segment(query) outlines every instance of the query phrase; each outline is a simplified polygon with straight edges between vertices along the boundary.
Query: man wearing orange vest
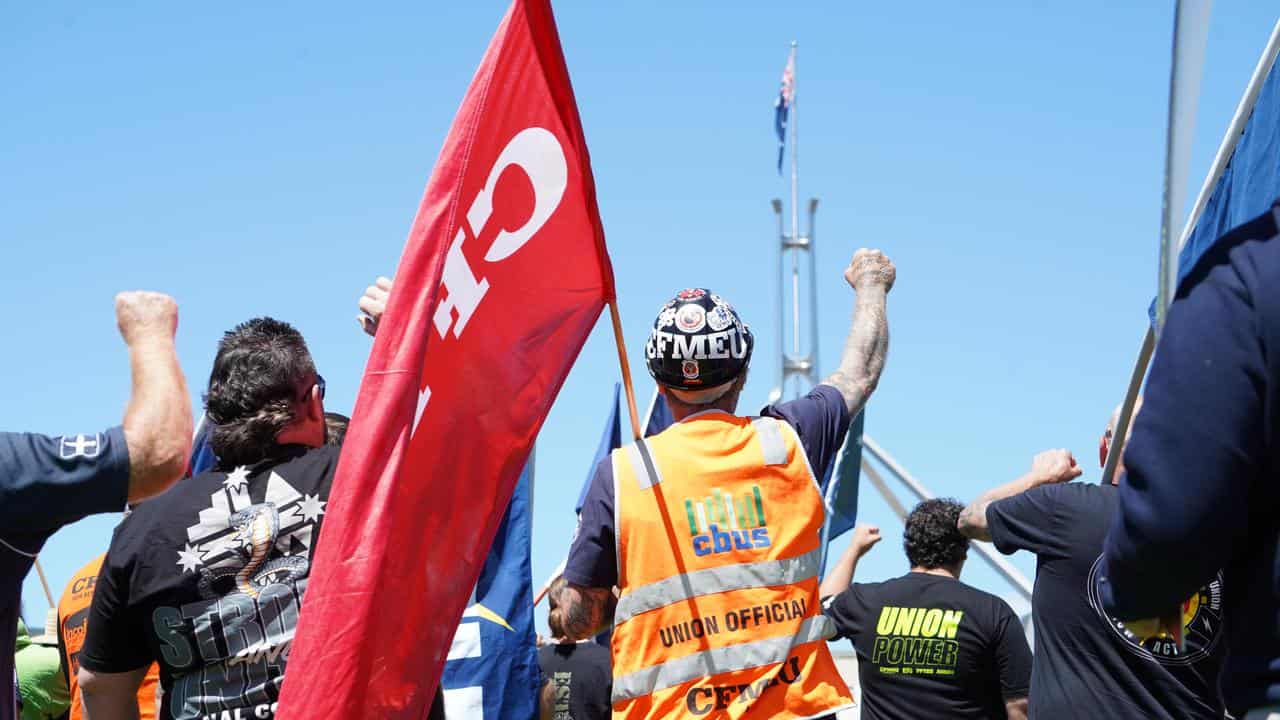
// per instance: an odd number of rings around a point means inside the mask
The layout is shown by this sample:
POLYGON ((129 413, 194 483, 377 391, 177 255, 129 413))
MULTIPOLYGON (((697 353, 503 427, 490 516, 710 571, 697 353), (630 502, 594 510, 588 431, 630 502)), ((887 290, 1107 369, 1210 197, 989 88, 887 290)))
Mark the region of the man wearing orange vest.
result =
POLYGON ((824 513, 819 485, 843 440, 850 420, 858 413, 877 384, 887 353, 886 297, 895 279, 895 266, 880 251, 859 249, 843 275, 858 294, 854 319, 839 369, 802 399, 763 408, 759 417, 734 416, 755 341, 750 331, 726 300, 701 287, 682 291, 661 309, 646 347, 648 367, 677 422, 662 433, 615 451, 597 467, 564 573, 568 582, 556 598, 559 623, 569 638, 590 637, 612 620, 613 716, 618 719, 667 718, 824 718, 854 704, 824 641, 834 633, 820 606, 818 590, 824 513))
MULTIPOLYGON (((105 556, 105 552, 83 567, 72 577, 59 600, 57 630, 59 648, 63 657, 63 666, 67 673, 71 700, 68 720, 82 720, 86 716, 77 677, 79 669, 79 655, 84 642, 95 583, 105 556)), ((152 663, 137 694, 139 720, 155 720, 159 679, 159 665, 152 663)))

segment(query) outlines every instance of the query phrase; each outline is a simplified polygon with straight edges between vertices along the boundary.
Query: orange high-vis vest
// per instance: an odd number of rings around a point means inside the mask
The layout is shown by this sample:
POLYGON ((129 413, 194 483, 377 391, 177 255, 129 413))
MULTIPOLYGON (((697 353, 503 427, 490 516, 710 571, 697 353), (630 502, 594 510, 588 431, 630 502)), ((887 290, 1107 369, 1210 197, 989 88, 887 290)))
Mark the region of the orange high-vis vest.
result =
POLYGON ((787 423, 770 418, 745 418, 709 410, 693 416, 648 439, 612 452, 620 594, 612 639, 614 719, 667 718, 798 719, 824 717, 854 704, 825 643, 835 633, 818 602, 823 514, 822 497, 798 437, 787 423))
MULTIPOLYGON (((78 571, 67 585, 58 603, 58 625, 63 644, 64 660, 67 670, 71 703, 68 720, 83 720, 85 716, 82 697, 78 684, 77 674, 79 669, 78 657, 84 643, 96 580, 106 554, 99 556, 78 571)), ((159 665, 152 663, 137 694, 140 720, 156 720, 157 692, 159 688, 159 665)), ((145 642, 141 637, 138 642, 145 642)))

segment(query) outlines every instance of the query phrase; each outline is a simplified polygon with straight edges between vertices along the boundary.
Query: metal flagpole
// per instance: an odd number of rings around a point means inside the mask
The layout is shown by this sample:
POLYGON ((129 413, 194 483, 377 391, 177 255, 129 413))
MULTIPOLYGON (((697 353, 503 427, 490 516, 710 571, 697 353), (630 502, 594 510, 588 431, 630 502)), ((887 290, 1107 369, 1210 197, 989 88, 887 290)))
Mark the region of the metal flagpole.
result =
MULTIPOLYGON (((1273 30, 1224 136, 1178 241, 1174 258, 1179 255, 1198 223, 1217 183, 1229 165, 1237 144, 1252 113, 1263 85, 1280 52, 1280 21, 1276 21, 1273 30)), ((1112 477, 1125 441, 1134 403, 1128 400, 1136 397, 1145 374, 1152 353, 1144 351, 1149 343, 1154 349, 1154 331, 1148 326, 1143 342, 1143 347, 1126 392, 1126 399, 1118 421, 1103 477, 1106 482, 1112 477)))
MULTIPOLYGON (((789 119, 791 142, 791 237, 794 240, 799 238, 798 215, 798 73, 796 59, 798 47, 798 41, 792 41, 790 62, 792 74, 789 119)), ((792 251, 793 338, 793 352, 796 357, 800 357, 800 320, 798 256, 792 251)))
POLYGON ((862 471, 871 483, 901 521, 905 521, 908 512, 901 502, 888 487, 883 478, 874 467, 864 459, 861 465, 862 471))
POLYGON ((1207 38, 1208 22, 1213 0, 1176 0, 1169 91, 1162 217, 1160 228, 1160 254, 1156 316, 1156 334, 1160 332, 1176 289, 1179 249, 1171 238, 1172 228, 1182 210, 1207 38))
MULTIPOLYGON (((989 543, 975 542, 971 546, 990 566, 1016 589, 1029 602, 1032 595, 1032 584, 1010 563, 996 552, 989 543)), ((935 497, 926 487, 914 478, 870 437, 864 433, 863 438, 863 446, 902 483, 921 500, 931 499, 935 497)))

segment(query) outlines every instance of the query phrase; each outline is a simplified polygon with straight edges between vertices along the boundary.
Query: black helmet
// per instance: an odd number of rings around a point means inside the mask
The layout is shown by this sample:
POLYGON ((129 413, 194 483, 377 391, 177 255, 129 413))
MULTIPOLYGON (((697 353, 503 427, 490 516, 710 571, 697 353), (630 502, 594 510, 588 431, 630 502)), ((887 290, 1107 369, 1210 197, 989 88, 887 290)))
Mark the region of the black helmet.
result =
POLYGON ((694 288, 681 291, 661 308, 646 345, 647 366, 651 375, 660 384, 680 390, 701 390, 721 385, 737 379, 747 368, 754 344, 752 335, 731 305, 719 296, 704 288, 694 288))

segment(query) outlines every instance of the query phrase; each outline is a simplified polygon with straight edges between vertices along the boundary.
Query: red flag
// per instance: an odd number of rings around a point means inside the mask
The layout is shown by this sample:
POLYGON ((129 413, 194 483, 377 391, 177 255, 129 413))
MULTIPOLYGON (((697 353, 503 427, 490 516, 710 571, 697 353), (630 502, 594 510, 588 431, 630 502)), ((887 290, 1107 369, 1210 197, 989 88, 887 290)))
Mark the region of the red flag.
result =
POLYGON ((499 27, 464 98, 430 180, 398 268, 394 291, 373 345, 330 499, 279 706, 279 718, 422 718, 434 692, 457 625, 536 434, 596 319, 614 292, 586 145, 548 0, 515 0, 499 27))

